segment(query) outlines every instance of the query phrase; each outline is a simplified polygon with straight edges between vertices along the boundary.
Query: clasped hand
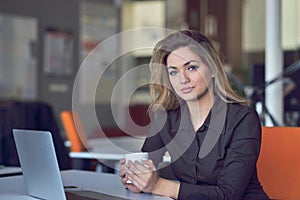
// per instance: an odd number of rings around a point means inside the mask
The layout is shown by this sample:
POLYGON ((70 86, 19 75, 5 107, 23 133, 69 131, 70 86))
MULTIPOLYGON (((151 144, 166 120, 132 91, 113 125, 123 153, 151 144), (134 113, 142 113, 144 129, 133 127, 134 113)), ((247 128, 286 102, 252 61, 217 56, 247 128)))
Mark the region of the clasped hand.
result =
POLYGON ((120 160, 120 169, 119 176, 121 177, 121 181, 123 185, 129 189, 134 192, 142 192, 140 191, 151 193, 154 191, 158 184, 159 180, 159 178, 156 171, 156 167, 154 165, 152 160, 143 160, 142 163, 135 161, 136 162, 128 161, 126 164, 126 160, 124 158, 120 160), (126 183, 129 179, 132 183, 126 183))

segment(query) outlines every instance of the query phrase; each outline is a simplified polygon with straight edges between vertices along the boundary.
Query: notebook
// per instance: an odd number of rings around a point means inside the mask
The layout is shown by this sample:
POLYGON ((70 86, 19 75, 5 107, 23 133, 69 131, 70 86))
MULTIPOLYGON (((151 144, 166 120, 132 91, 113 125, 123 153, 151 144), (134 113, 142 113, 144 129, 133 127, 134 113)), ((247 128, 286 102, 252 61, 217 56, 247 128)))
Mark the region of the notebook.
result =
POLYGON ((64 189, 58 164, 51 133, 47 131, 25 130, 19 129, 13 129, 13 134, 19 158, 28 195, 41 199, 60 200, 93 200, 97 199, 114 200, 126 200, 126 199, 98 192, 73 188, 64 189))

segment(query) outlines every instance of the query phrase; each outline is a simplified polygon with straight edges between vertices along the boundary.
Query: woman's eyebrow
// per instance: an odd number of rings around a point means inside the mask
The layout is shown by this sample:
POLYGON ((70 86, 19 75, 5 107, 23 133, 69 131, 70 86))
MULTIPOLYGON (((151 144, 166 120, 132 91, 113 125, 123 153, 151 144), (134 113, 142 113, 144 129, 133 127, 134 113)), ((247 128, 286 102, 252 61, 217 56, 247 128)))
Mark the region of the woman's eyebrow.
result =
POLYGON ((182 66, 187 66, 193 62, 199 62, 196 60, 191 60, 187 62, 182 66))
POLYGON ((177 67, 171 66, 166 67, 169 69, 177 69, 177 67))
MULTIPOLYGON (((192 60, 188 61, 182 65, 185 67, 189 65, 194 62, 199 62, 196 60, 192 60)), ((171 66, 166 67, 169 69, 177 69, 177 67, 171 66)))

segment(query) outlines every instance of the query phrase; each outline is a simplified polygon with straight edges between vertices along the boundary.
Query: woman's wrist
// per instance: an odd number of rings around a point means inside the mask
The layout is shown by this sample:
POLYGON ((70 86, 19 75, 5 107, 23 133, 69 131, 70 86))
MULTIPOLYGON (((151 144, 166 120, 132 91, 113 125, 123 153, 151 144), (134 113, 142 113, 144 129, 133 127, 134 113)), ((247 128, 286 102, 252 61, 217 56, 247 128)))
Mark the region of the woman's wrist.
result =
POLYGON ((154 187, 153 188, 152 192, 153 194, 162 195, 161 192, 161 186, 162 178, 160 177, 158 177, 158 179, 154 187))
POLYGON ((155 194, 163 196, 172 197, 170 198, 176 199, 178 198, 180 183, 178 182, 173 181, 169 180, 159 177, 157 183, 156 182, 154 189, 153 187, 152 193, 155 194))

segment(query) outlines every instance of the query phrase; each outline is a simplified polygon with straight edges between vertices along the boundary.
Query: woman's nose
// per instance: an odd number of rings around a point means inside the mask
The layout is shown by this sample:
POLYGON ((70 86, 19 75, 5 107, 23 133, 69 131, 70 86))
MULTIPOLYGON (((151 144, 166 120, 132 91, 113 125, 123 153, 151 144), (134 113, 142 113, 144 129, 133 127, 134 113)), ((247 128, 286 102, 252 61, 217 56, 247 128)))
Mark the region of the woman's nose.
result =
POLYGON ((190 80, 188 74, 187 76, 186 72, 182 72, 180 76, 180 83, 183 84, 187 84, 189 81, 190 80))

